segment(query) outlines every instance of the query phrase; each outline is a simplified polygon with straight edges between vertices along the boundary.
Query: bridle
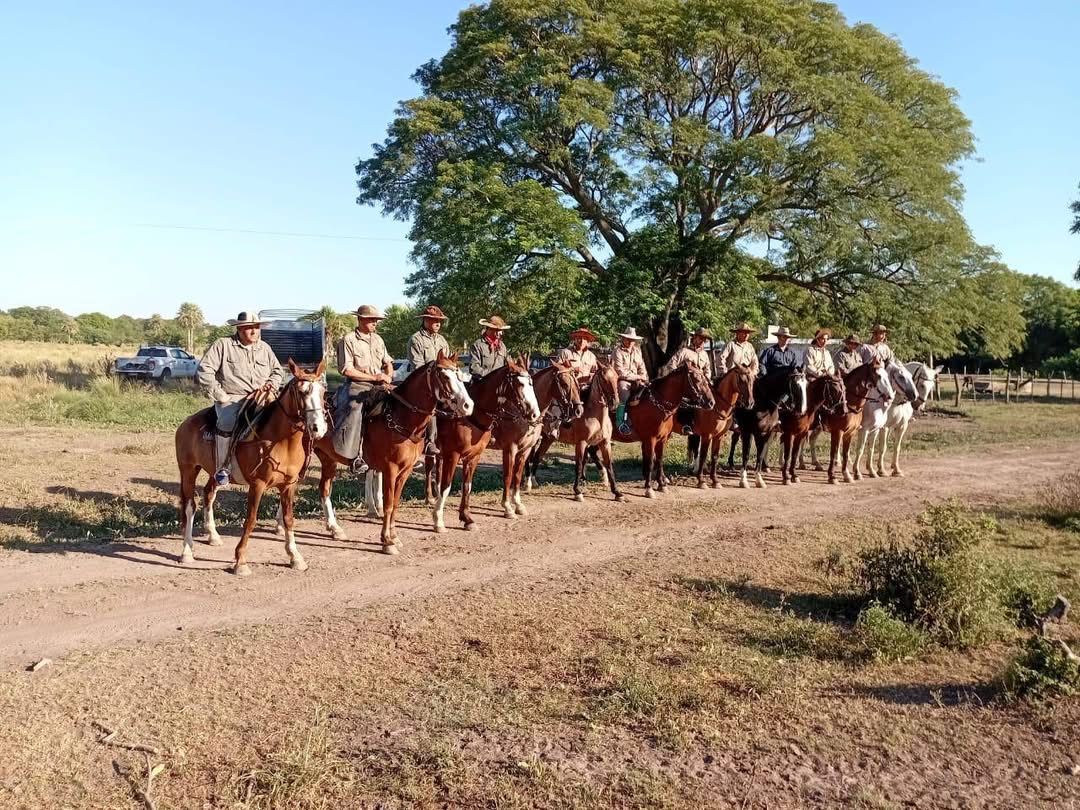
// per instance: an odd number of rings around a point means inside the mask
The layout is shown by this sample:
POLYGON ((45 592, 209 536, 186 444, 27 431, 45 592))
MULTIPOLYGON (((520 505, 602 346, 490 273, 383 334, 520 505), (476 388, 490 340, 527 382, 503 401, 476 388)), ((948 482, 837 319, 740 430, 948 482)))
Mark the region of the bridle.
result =
MULTIPOLYGON (((406 400, 394 389, 390 388, 386 389, 387 395, 413 413, 430 418, 434 415, 439 405, 444 404, 447 399, 442 393, 442 382, 438 379, 432 386, 431 377, 438 374, 439 369, 436 363, 429 363, 425 371, 427 385, 432 394, 434 401, 431 407, 427 409, 422 408, 406 400)), ((426 419, 423 423, 423 427, 411 430, 394 416, 394 409, 387 406, 384 410, 384 415, 388 428, 409 440, 415 442, 426 432, 426 419)))
POLYGON ((821 408, 825 413, 832 414, 839 412, 846 404, 846 391, 842 382, 839 378, 831 376, 826 376, 821 408))
MULTIPOLYGON (((514 378, 522 376, 525 372, 507 370, 495 393, 497 405, 495 409, 482 408, 474 399, 474 415, 466 417, 483 432, 490 430, 498 423, 505 420, 517 421, 522 420, 531 424, 539 423, 539 418, 528 418, 524 410, 524 396, 518 394, 514 384, 514 378), (480 423, 474 416, 481 411, 491 416, 487 426, 480 423)), ((505 369, 509 369, 508 365, 503 367, 505 369)))
POLYGON ((561 413, 566 414, 573 408, 575 404, 572 399, 572 381, 573 377, 565 378, 564 375, 573 375, 572 369, 566 369, 556 368, 554 372, 556 395, 554 404, 560 408, 561 413))

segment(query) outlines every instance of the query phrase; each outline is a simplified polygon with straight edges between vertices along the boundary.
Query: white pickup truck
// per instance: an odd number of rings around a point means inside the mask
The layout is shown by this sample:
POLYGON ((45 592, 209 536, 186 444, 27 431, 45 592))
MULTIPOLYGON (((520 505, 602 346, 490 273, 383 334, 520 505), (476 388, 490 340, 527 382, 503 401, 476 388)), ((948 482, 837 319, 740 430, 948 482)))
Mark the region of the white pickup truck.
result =
POLYGON ((139 349, 136 356, 118 358, 115 362, 115 372, 123 378, 148 380, 153 379, 161 383, 173 378, 191 378, 195 376, 199 361, 181 348, 166 346, 144 346, 139 349))

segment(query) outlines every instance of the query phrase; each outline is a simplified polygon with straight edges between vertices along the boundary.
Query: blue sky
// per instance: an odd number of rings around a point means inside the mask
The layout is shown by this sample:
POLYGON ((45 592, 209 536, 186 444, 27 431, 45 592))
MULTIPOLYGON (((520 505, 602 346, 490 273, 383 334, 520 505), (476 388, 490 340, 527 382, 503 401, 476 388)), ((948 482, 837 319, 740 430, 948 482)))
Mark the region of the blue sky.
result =
MULTIPOLYGON (((398 100, 416 94, 409 77, 419 64, 444 52, 459 2, 421 0, 411 3, 123 3, 6 3, 0 44, 0 310, 22 305, 51 305, 66 311, 172 315, 181 301, 194 300, 215 323, 245 308, 382 305, 403 301, 402 279, 409 270, 406 225, 356 205, 353 165, 381 138, 398 100), (326 235, 331 238, 240 233, 236 230, 326 235)), ((979 159, 964 168, 965 213, 978 240, 995 246, 1016 270, 1069 280, 1080 256, 1080 238, 1068 235, 1068 209, 1080 181, 1078 62, 1073 38, 1080 27, 1080 4, 1070 0, 986 0, 979 2, 848 0, 839 4, 850 20, 868 21, 898 38, 922 66, 956 89, 978 139, 979 159)))

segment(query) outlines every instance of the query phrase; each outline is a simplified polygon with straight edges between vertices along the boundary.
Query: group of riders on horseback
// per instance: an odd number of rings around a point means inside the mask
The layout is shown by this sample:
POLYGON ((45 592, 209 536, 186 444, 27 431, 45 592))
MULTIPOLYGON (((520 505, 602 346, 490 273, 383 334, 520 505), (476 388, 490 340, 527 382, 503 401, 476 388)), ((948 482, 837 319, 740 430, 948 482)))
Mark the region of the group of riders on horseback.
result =
MULTIPOLYGON (((621 500, 611 463, 611 441, 641 441, 646 497, 664 489, 663 450, 673 431, 687 433, 700 487, 706 452, 711 446, 713 487, 719 439, 729 431, 743 438, 743 487, 750 439, 757 441, 759 487, 769 435, 782 434, 784 482, 797 482, 796 461, 804 438, 821 428, 831 431, 830 483, 841 442, 846 481, 849 444, 867 402, 894 400, 890 374, 908 401, 924 397, 895 360, 884 324, 875 326, 868 344, 850 333, 834 356, 828 349, 831 330, 819 329, 803 353, 795 352, 786 326, 775 331, 776 340, 759 354, 750 340, 755 329, 739 322, 719 354, 705 350, 711 332, 699 327, 650 381, 635 327, 620 333, 609 362, 600 361, 590 347, 599 340, 588 328, 575 329, 550 366, 530 376, 525 360, 511 355, 503 339, 510 326, 498 314, 478 321, 484 331, 471 346, 468 387, 462 385, 456 359, 440 329, 448 318, 437 305, 423 309, 420 329, 409 338, 406 355, 408 379, 395 388, 393 362, 377 329, 385 315, 371 304, 356 309, 357 327, 337 343, 337 369, 345 379, 328 408, 322 378, 325 362, 312 374, 289 363, 293 378, 283 390, 285 371, 259 333, 263 322, 248 310, 229 322, 237 331, 214 342, 202 358, 196 379, 214 400, 214 407, 187 420, 176 435, 182 481, 182 514, 187 521, 184 559, 190 559, 190 524, 194 509, 194 479, 199 469, 216 470, 206 488, 207 527, 213 543, 213 491, 237 477, 249 484, 249 513, 267 486, 281 489, 283 525, 293 565, 300 556, 291 539, 291 496, 313 453, 321 459, 323 474, 320 490, 329 529, 339 538, 345 535, 332 513, 330 491, 337 464, 381 474, 385 507, 383 543, 389 553, 397 552, 393 515, 405 480, 415 465, 425 464, 428 500, 435 508, 435 531, 444 531, 442 512, 458 462, 464 470, 460 516, 465 529, 473 527, 468 505, 472 476, 482 451, 492 445, 503 450, 504 506, 507 518, 525 513, 519 489, 531 487, 540 458, 555 439, 575 445, 575 498, 580 500, 587 456, 599 466, 616 499, 621 500), (299 434, 293 460, 272 459, 269 436, 276 430, 284 435, 299 434), (181 449, 184 432, 213 437, 212 452, 181 449), (378 434, 379 448, 365 450, 365 434, 378 434), (239 449, 251 444, 264 446, 261 455, 239 449)), ((237 572, 247 572, 241 551, 250 533, 247 526, 237 553, 237 572)))

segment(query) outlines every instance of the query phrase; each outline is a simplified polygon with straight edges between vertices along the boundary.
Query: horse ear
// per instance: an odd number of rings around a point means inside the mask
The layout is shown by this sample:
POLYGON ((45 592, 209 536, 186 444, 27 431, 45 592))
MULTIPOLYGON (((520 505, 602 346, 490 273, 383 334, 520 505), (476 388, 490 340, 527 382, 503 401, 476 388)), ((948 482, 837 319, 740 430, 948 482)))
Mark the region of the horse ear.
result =
POLYGON ((938 365, 934 370, 935 375, 940 374, 944 371, 944 365, 938 365))
POLYGON ((326 368, 326 357, 324 356, 321 360, 315 372, 315 376, 320 378, 324 375, 326 368))
POLYGON ((292 376, 297 376, 298 368, 293 359, 289 356, 287 363, 288 368, 292 376))

